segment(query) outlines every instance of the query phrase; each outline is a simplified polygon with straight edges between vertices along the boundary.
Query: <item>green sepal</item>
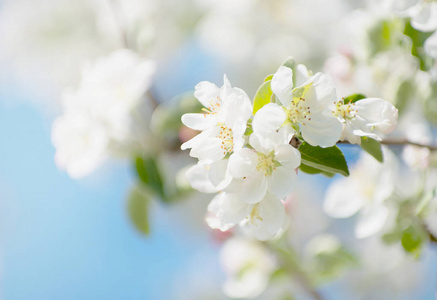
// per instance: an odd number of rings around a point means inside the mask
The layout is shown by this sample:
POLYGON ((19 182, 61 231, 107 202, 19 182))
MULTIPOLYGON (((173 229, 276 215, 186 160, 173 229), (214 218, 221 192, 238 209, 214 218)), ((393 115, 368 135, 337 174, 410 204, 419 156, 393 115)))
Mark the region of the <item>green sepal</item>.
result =
POLYGON ((427 235, 424 233, 423 229, 418 226, 414 226, 414 223, 403 230, 402 234, 401 243, 404 249, 408 252, 412 254, 417 257, 420 255, 421 250, 424 243, 427 239, 427 235))
POLYGON ((344 104, 354 103, 360 100, 367 98, 365 95, 358 93, 347 96, 347 97, 344 98, 344 104))

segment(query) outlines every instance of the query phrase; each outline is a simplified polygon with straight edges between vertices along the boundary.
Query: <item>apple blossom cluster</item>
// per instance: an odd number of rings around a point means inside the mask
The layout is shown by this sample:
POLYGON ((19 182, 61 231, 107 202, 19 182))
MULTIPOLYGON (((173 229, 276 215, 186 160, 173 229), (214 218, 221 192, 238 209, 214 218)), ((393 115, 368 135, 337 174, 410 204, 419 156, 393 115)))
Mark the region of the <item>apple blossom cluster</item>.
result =
POLYGON ((281 66, 273 76, 267 78, 266 83, 271 85, 272 95, 268 97, 268 103, 259 104, 255 98, 254 105, 244 91, 232 86, 225 75, 224 84, 221 88, 210 82, 201 82, 196 86, 194 95, 204 107, 202 113, 190 113, 182 116, 182 121, 185 126, 201 132, 181 146, 183 150, 190 149, 190 156, 197 158, 199 162, 187 171, 186 175, 192 187, 202 192, 218 193, 213 199, 208 208, 207 222, 210 227, 225 231, 238 224, 259 240, 266 240, 272 238, 284 227, 285 211, 282 200, 292 191, 298 168, 301 164, 301 152, 290 144, 292 138, 296 138, 313 146, 332 147, 339 141, 346 140, 350 143, 360 144, 363 136, 379 140, 394 129, 397 123, 397 109, 391 104, 380 98, 366 98, 352 103, 338 97, 334 86, 328 76, 321 73, 313 74, 303 64, 291 67, 281 66))
POLYGON ((104 162, 108 157, 115 156, 130 157, 133 153, 141 151, 147 145, 148 127, 144 122, 144 115, 151 114, 151 110, 144 101, 145 92, 149 89, 155 69, 155 63, 149 60, 143 60, 133 52, 124 49, 115 51, 108 56, 98 59, 94 64, 86 66, 83 71, 81 80, 76 90, 68 90, 62 95, 63 107, 63 115, 56 119, 52 128, 52 141, 56 149, 55 159, 57 166, 67 171, 72 178, 79 178, 89 174, 104 162))

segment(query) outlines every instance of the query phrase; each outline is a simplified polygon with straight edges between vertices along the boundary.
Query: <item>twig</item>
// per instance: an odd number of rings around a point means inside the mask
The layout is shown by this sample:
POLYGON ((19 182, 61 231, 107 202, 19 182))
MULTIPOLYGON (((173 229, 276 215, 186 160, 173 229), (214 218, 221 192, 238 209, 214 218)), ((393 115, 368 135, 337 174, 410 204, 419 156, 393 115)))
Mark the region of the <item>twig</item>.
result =
POLYGON ((263 243, 267 248, 276 253, 278 258, 281 262, 281 265, 285 267, 290 274, 295 278, 297 282, 299 282, 306 292, 312 296, 316 300, 325 300, 322 296, 312 285, 312 284, 300 267, 296 261, 291 260, 291 253, 287 253, 280 249, 277 249, 272 245, 268 243, 263 243))
POLYGON ((150 101, 153 105, 155 110, 160 104, 160 102, 156 96, 156 94, 152 92, 151 88, 149 88, 146 93, 146 95, 150 100, 150 101))
MULTIPOLYGON (((437 146, 425 144, 422 144, 410 141, 406 139, 386 139, 381 141, 380 142, 380 143, 385 145, 400 146, 411 145, 419 147, 427 148, 432 151, 437 151, 437 146)), ((346 141, 340 141, 336 143, 339 144, 354 145, 346 141)))
POLYGON ((125 22, 124 23, 125 17, 124 19, 122 15, 121 17, 122 12, 121 8, 117 6, 119 5, 113 0, 108 0, 110 6, 115 20, 118 25, 120 34, 120 38, 122 43, 125 48, 129 49, 133 48, 132 47, 129 42, 128 35, 125 22))
POLYGON ((422 221, 421 220, 421 224, 423 228, 426 232, 429 238, 430 242, 435 243, 437 243, 437 237, 431 232, 426 224, 422 221))

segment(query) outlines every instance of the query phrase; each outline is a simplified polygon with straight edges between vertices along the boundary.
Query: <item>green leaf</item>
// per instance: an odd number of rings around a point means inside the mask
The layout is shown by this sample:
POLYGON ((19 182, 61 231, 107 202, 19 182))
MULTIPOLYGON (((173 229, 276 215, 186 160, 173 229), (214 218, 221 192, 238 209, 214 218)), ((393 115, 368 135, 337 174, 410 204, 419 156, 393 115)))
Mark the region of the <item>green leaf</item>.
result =
POLYGON ((383 19, 375 23, 366 31, 369 53, 371 57, 375 56, 378 53, 386 51, 390 49, 395 45, 397 45, 402 34, 403 22, 399 19, 383 19))
POLYGON ((309 166, 302 163, 301 164, 299 167, 300 170, 305 173, 310 174, 321 174, 331 178, 332 177, 336 174, 325 172, 323 171, 309 166))
POLYGON ((427 119, 433 123, 435 125, 437 125, 437 83, 432 83, 430 87, 430 92, 428 97, 426 97, 425 102, 424 108, 423 110, 427 119))
POLYGON ((424 71, 429 70, 432 66, 433 62, 432 58, 427 55, 424 49, 424 44, 426 40, 434 33, 432 32, 424 32, 417 30, 410 25, 412 24, 408 21, 405 26, 404 33, 407 36, 411 38, 412 42, 411 54, 419 59, 420 63, 420 69, 424 71))
POLYGON ((408 106, 409 103, 415 99, 417 91, 417 86, 414 82, 413 80, 409 79, 401 82, 397 85, 395 89, 394 88, 395 94, 394 99, 395 103, 394 103, 399 112, 400 115, 402 115, 404 111, 408 106))
POLYGON ((382 163, 383 161, 383 155, 381 146, 380 142, 368 137, 361 137, 361 148, 365 151, 371 155, 378 161, 382 163))
POLYGON ((156 158, 152 157, 143 158, 141 157, 137 157, 135 162, 136 166, 137 173, 142 183, 154 193, 159 196, 163 200, 165 200, 165 196, 164 187, 161 174, 159 168, 156 158))
POLYGON ((321 170, 325 172, 332 173, 338 173, 344 176, 349 176, 349 172, 346 160, 341 150, 336 146, 325 148, 317 147, 309 145, 309 144, 305 142, 300 145, 298 149, 301 154, 302 163, 310 167, 321 170))
POLYGON ((366 98, 366 96, 362 94, 358 93, 356 94, 350 95, 344 98, 344 102, 345 104, 350 103, 354 103, 358 101, 366 98))
POLYGON ((150 233, 150 229, 148 216, 149 216, 150 195, 146 194, 148 193, 138 185, 131 190, 128 198, 127 207, 128 213, 133 224, 140 233, 147 235, 150 233))
POLYGON ((267 80, 269 81, 264 82, 258 89, 254 98, 253 103, 253 114, 254 114, 265 105, 271 102, 272 93, 271 86, 271 80, 267 80))

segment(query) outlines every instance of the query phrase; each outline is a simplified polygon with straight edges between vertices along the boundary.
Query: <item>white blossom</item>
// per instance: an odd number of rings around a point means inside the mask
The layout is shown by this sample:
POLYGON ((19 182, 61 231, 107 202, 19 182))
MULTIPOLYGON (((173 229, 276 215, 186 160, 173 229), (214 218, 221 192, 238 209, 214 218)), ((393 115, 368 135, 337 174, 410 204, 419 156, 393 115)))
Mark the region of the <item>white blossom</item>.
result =
POLYGON ((281 132, 267 134, 254 132, 250 137, 250 144, 254 149, 244 148, 236 151, 229 159, 229 172, 233 178, 241 179, 241 185, 238 192, 243 200, 248 203, 256 203, 260 201, 268 191, 269 192, 279 198, 287 196, 291 190, 293 182, 296 176, 296 170, 300 164, 300 152, 289 144, 289 137, 281 132))
POLYGON ((155 69, 155 65, 152 61, 139 58, 136 54, 128 50, 119 50, 84 67, 81 80, 77 89, 65 91, 62 98, 65 113, 54 122, 52 132, 52 140, 56 150, 56 162, 59 167, 67 170, 72 177, 81 177, 90 173, 107 158, 116 156, 129 157, 150 147, 148 127, 144 119, 152 112, 145 101, 144 94, 150 86, 155 69))
POLYGON ((225 231, 238 224, 248 229, 249 234, 259 240, 267 240, 272 238, 280 231, 284 224, 285 218, 285 209, 280 199, 268 193, 258 203, 250 204, 243 200, 238 193, 229 193, 221 192, 213 199, 208 207, 208 213, 206 219, 209 226, 214 229, 225 231))
POLYGON ((423 0, 384 0, 382 5, 395 13, 401 16, 406 16, 411 18, 411 26, 420 31, 429 32, 433 31, 437 29, 437 4, 435 1, 423 0))
POLYGON ((274 256, 267 251, 259 242, 242 237, 233 237, 225 242, 220 252, 220 261, 227 276, 223 289, 224 293, 229 297, 236 298, 253 298, 259 296, 267 287, 271 276, 276 266, 276 262, 274 256))
POLYGON ((360 145, 362 136, 370 137, 377 140, 381 140, 381 136, 389 133, 394 130, 397 124, 398 111, 391 103, 379 98, 366 98, 353 103, 349 103, 345 104, 343 100, 336 101, 330 106, 332 110, 333 115, 337 117, 343 124, 343 130, 341 140, 347 140, 351 143, 360 145))
POLYGON ((108 157, 107 149, 109 140, 104 128, 100 124, 93 122, 93 120, 79 114, 73 115, 66 115, 59 118, 54 122, 52 132, 52 142, 56 148, 55 161, 58 167, 66 170, 72 178, 80 178, 92 172, 104 162, 108 157))
POLYGON ((382 165, 369 155, 364 153, 356 165, 350 172, 350 176, 336 181, 329 187, 326 193, 324 204, 324 210, 330 216, 336 218, 347 218, 359 212, 359 214, 355 230, 355 234, 357 238, 364 238, 373 235, 382 229, 386 222, 389 215, 389 210, 385 202, 392 194, 395 186, 396 162, 391 152, 387 150, 383 152, 385 161, 382 165))
MULTIPOLYGON (((289 68, 283 66, 279 68, 272 78, 271 87, 279 102, 284 106, 286 126, 293 132, 299 125, 303 139, 310 144, 314 146, 331 147, 340 139, 342 127, 340 122, 328 112, 328 105, 336 100, 336 94, 335 89, 328 77, 321 73, 311 76, 310 72, 302 65, 297 65, 295 73, 289 68)), ((278 115, 281 108, 278 104, 274 104, 278 115)))
POLYGON ((203 114, 197 113, 186 114, 182 116, 182 121, 186 126, 195 130, 203 130, 200 134, 183 144, 180 148, 183 150, 191 148, 190 155, 197 158, 204 163, 210 163, 221 160, 228 154, 242 148, 245 142, 244 135, 246 128, 246 124, 252 113, 252 106, 250 100, 247 95, 243 90, 236 88, 232 88, 226 76, 224 76, 224 84, 222 88, 218 88, 215 84, 208 82, 202 82, 197 85, 194 95, 202 104, 205 108, 203 114))
POLYGON ((421 0, 413 9, 411 16, 411 25, 416 29, 421 31, 428 32, 433 31, 437 29, 437 4, 435 1, 421 0))
POLYGON ((427 53, 429 55, 434 58, 437 58, 437 32, 435 32, 427 39, 426 40, 424 46, 425 50, 427 53))

